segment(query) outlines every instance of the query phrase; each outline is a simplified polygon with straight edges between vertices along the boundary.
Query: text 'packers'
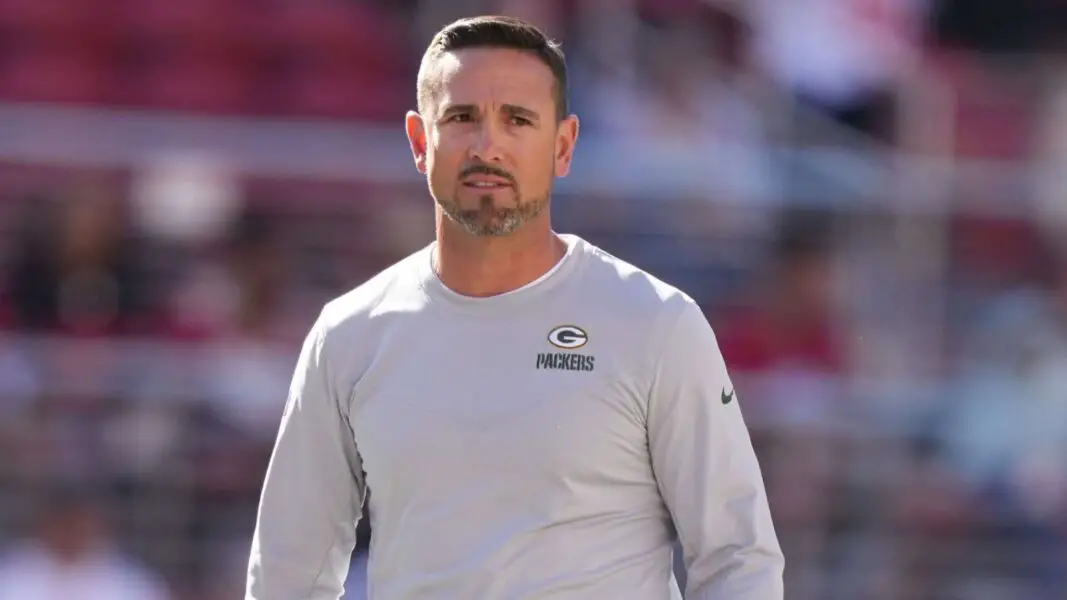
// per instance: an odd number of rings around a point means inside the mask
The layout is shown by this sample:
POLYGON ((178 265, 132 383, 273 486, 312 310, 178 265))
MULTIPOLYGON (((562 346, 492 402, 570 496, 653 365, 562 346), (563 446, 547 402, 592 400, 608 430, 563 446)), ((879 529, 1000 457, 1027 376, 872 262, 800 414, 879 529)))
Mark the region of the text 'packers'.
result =
POLYGON ((594 356, 570 353, 537 353, 536 369, 580 371, 592 371, 594 368, 594 356))

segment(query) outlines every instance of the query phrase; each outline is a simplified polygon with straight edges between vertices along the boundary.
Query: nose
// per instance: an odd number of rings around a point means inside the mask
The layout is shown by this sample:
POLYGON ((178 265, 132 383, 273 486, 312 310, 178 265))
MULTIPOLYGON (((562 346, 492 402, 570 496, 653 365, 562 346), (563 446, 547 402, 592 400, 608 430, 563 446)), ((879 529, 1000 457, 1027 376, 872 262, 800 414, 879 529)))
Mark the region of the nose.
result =
POLYGON ((491 120, 484 120, 472 135, 473 135, 470 151, 471 158, 489 163, 502 161, 503 155, 500 140, 500 133, 497 126, 492 123, 491 120))

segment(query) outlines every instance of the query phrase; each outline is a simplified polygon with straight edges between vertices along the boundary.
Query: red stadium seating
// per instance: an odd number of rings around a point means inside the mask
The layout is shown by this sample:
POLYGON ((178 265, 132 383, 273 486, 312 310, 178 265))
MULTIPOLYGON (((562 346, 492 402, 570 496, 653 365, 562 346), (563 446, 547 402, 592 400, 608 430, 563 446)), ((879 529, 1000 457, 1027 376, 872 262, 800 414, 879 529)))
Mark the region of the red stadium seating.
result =
POLYGON ((400 119, 406 107, 399 86, 394 83, 375 77, 370 77, 336 65, 316 65, 302 69, 274 83, 274 106, 278 112, 301 116, 362 119, 400 119))
POLYGON ((407 105, 413 62, 406 27, 357 2, 329 0, 179 0, 0 0, 0 100, 111 103, 134 107, 230 113, 248 113, 353 118, 397 117, 407 105))
POLYGON ((32 43, 26 42, 8 50, 0 63, 0 97, 7 101, 28 102, 53 102, 93 104, 112 101, 115 88, 112 74, 110 57, 80 47, 60 44, 50 40, 37 40, 32 43))
POLYGON ((178 50, 172 53, 161 55, 136 66, 125 80, 123 98, 125 103, 147 108, 226 114, 243 112, 249 109, 254 87, 252 74, 241 62, 222 60, 212 55, 178 50))
POLYGON ((354 3, 341 3, 318 0, 285 3, 272 13, 266 29, 279 69, 273 74, 267 99, 271 110, 310 116, 363 118, 395 117, 402 113, 405 84, 410 72, 404 31, 373 11, 354 3))
POLYGON ((0 99, 9 101, 93 103, 110 101, 114 89, 111 70, 114 49, 114 30, 108 22, 108 0, 89 2, 81 0, 0 0, 0 74, 0 99))
POLYGON ((131 35, 145 39, 167 41, 183 40, 196 41, 210 40, 217 42, 228 40, 239 40, 244 34, 243 21, 251 11, 249 4, 241 0, 113 0, 121 5, 116 17, 131 35))
POLYGON ((124 103, 146 108, 218 113, 233 113, 247 110, 253 91, 254 71, 251 66, 255 56, 251 46, 254 33, 243 24, 249 17, 248 5, 241 0, 115 0, 123 4, 120 20, 128 58, 121 67, 124 74, 121 97, 124 103))
POLYGON ((72 35, 91 32, 91 28, 86 27, 94 12, 94 3, 81 0, 0 0, 0 29, 8 35, 19 32, 50 32, 57 35, 63 34, 72 35))

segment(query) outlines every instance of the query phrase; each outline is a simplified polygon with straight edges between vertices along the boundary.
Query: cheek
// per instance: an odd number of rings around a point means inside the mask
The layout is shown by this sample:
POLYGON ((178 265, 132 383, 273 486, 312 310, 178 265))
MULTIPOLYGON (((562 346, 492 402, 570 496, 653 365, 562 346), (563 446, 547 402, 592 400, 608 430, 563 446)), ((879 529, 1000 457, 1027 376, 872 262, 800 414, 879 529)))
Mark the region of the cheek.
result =
POLYGON ((439 152, 432 159, 427 161, 427 181, 430 189, 435 198, 443 199, 452 198, 459 192, 457 175, 460 167, 452 158, 439 152))
POLYGON ((438 143, 429 147, 427 152, 426 161, 427 170, 428 174, 439 178, 454 175, 459 162, 458 157, 462 155, 446 145, 438 143))
POLYGON ((556 159, 553 148, 541 145, 536 153, 531 152, 524 160, 526 167, 526 172, 530 178, 538 183, 538 185, 550 185, 551 181, 555 177, 556 165, 556 159))
POLYGON ((458 152, 456 148, 452 147, 445 143, 439 143, 428 148, 428 159, 438 164, 454 163, 462 153, 458 152))

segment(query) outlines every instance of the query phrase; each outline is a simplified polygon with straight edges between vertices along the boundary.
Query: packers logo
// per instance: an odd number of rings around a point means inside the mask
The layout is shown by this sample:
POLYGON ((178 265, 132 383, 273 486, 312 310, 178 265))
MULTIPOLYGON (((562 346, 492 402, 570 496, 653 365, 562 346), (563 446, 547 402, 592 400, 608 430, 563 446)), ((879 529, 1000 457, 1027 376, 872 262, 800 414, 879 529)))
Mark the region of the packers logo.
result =
POLYGON ((576 326, 570 325, 565 325, 554 328, 550 331, 547 338, 550 343, 555 346, 562 349, 571 350, 579 348, 585 345, 588 341, 588 334, 582 329, 576 326))

